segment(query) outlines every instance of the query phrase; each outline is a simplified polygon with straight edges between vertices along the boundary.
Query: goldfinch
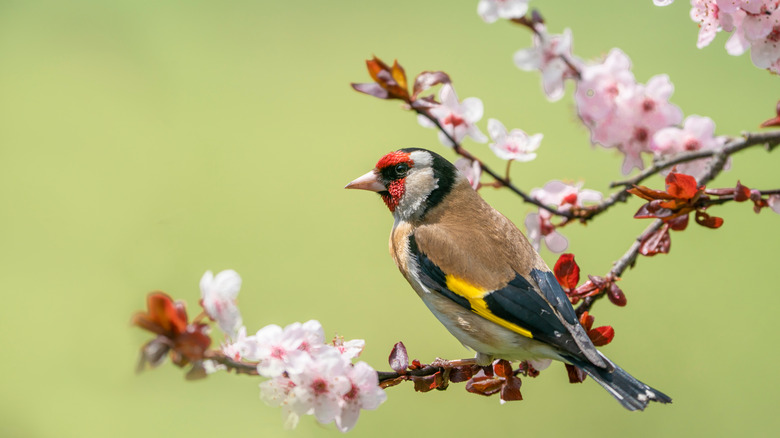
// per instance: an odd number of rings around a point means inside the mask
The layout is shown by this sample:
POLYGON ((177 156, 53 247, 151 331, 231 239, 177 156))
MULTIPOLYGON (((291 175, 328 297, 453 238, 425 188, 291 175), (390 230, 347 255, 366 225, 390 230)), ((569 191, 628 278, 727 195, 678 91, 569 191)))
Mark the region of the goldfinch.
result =
POLYGON ((672 399, 636 379, 608 359, 595 348, 575 314, 573 307, 551 271, 523 234, 511 221, 487 204, 452 164, 438 154, 424 149, 407 148, 384 155, 371 171, 349 183, 345 188, 376 191, 395 217, 389 243, 391 254, 398 268, 429 309, 462 344, 476 351, 476 361, 484 366, 499 358, 509 360, 552 359, 576 366, 588 374, 629 410, 643 410, 651 400, 668 404, 672 399))

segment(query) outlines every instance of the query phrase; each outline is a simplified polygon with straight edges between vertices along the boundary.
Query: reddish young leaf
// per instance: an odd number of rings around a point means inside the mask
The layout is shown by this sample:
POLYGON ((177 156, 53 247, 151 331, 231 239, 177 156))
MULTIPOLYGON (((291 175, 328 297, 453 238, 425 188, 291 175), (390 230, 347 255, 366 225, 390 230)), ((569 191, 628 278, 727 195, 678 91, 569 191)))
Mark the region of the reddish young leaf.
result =
POLYGON ((510 362, 506 361, 508 360, 501 359, 494 364, 493 367, 495 374, 500 377, 506 378, 513 375, 513 370, 510 362))
POLYGON ((352 88, 359 92, 366 94, 382 99, 389 99, 391 98, 387 90, 386 90, 376 83, 351 83, 352 88))
POLYGON ((500 394, 500 399, 505 402, 508 401, 519 401, 523 399, 520 390, 522 384, 522 380, 513 375, 512 376, 507 377, 504 383, 501 387, 500 394))
POLYGON ((375 56, 370 60, 366 60, 366 65, 369 73, 372 78, 376 83, 380 82, 379 76, 382 71, 389 71, 389 66, 385 64, 382 60, 375 56))
POLYGON ((390 367, 396 372, 400 374, 404 373, 409 364, 408 354, 403 342, 397 342, 394 346, 390 354, 388 359, 390 367))
POLYGON ((565 253, 560 256, 554 267, 554 273, 557 280, 566 292, 576 289, 580 278, 580 269, 575 260, 573 254, 565 253))
MULTIPOLYGON (((404 70, 396 61, 392 68, 386 64, 380 59, 376 57, 366 61, 367 68, 372 79, 382 88, 388 92, 388 97, 383 98, 399 99, 410 102, 404 70)), ((376 95, 377 91, 368 89, 374 93, 368 93, 366 94, 376 95)), ((365 92, 362 89, 357 91, 365 92)))
POLYGON ((643 239, 640 246, 639 253, 646 256, 652 256, 661 253, 669 253, 671 242, 669 232, 669 224, 664 224, 660 229, 643 239))
POLYGON ((415 391, 420 392, 427 392, 432 390, 436 388, 442 384, 442 380, 441 371, 437 371, 435 374, 428 376, 412 376, 412 380, 414 384, 415 391))
POLYGON ((451 382, 458 383, 466 381, 472 378, 475 372, 473 366, 462 366, 458 367, 455 367, 451 369, 449 378, 451 382))
POLYGON ((672 230, 679 231, 685 230, 688 224, 689 220, 689 214, 685 214, 672 219, 667 222, 672 230))
POLYGON ((401 65, 395 59, 391 72, 392 76, 400 88, 406 90, 408 89, 407 80, 406 76, 405 71, 401 65))
POLYGON ((503 385, 503 379, 487 376, 482 376, 478 377, 474 377, 467 382, 465 387, 468 392, 488 396, 498 393, 503 385))
POLYGON ((188 322, 185 305, 181 302, 174 302, 172 298, 163 292, 150 292, 147 297, 147 312, 139 312, 135 314, 131 320, 131 323, 151 332, 171 338, 182 333, 186 330, 188 322))
POLYGON ((610 326, 601 326, 594 329, 588 331, 588 335, 593 343, 597 347, 606 345, 610 343, 614 337, 614 329, 610 326))
POLYGON ((413 370, 416 369, 420 369, 423 367, 420 361, 416 359, 414 359, 409 367, 409 369, 413 370))
POLYGON ((776 108, 776 117, 767 120, 761 123, 760 127, 764 128, 771 127, 780 127, 780 101, 778 101, 776 108))
POLYGON ((622 290, 613 282, 607 291, 607 295, 610 301, 616 306, 623 307, 627 304, 627 300, 622 290))
POLYGON ((412 99, 415 100, 420 93, 438 84, 446 84, 451 82, 449 76, 445 73, 441 71, 424 71, 416 77, 413 88, 413 95, 412 99))
POLYGON ((658 199, 673 199, 673 196, 671 196, 667 193, 663 191, 654 190, 649 188, 645 186, 637 186, 635 185, 632 189, 626 190, 630 193, 634 195, 644 199, 650 201, 658 199))
POLYGON ((695 219, 697 223, 703 226, 715 229, 719 228, 723 223, 723 219, 719 217, 710 216, 706 213, 702 211, 697 211, 696 214, 695 219))
POLYGON ((669 208, 664 208, 665 202, 661 200, 654 200, 642 205, 635 214, 634 218, 640 219, 649 218, 666 218, 674 215, 674 211, 669 208))
POLYGON ((571 383, 580 383, 584 381, 587 376, 585 372, 578 368, 574 366, 569 364, 564 364, 567 371, 570 384, 571 383))
POLYGON ((689 175, 670 172, 666 178, 666 190, 668 194, 676 198, 687 199, 693 198, 699 190, 698 189, 697 183, 695 178, 689 175))
POLYGON ((594 317, 590 315, 588 311, 585 311, 580 317, 579 323, 580 321, 580 323, 586 331, 590 330, 594 321, 594 317))
POLYGON ((739 202, 743 202, 751 198, 751 190, 747 187, 741 184, 742 183, 738 180, 735 191, 734 201, 739 202))

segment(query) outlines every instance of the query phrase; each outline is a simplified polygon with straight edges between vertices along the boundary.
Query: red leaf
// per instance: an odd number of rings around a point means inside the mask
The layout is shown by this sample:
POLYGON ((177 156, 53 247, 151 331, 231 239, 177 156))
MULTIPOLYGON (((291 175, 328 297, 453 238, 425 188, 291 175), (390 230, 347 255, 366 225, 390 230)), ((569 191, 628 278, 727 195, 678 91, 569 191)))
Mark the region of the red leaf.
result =
POLYGON ((504 383, 501 387, 500 393, 500 397, 502 401, 519 401, 523 399, 520 390, 522 383, 520 379, 512 375, 507 378, 504 383))
POLYGON ((422 92, 436 85, 450 83, 450 79, 448 75, 441 71, 424 71, 417 76, 413 88, 413 101, 422 92))
POLYGON ((653 200, 641 206, 637 212, 635 213, 634 218, 642 219, 647 218, 665 218, 670 216, 674 213, 671 209, 663 207, 664 201, 660 200, 653 200))
POLYGON ((676 198, 687 199, 691 199, 697 194, 698 190, 696 179, 689 175, 670 172, 666 178, 666 190, 668 194, 676 198))
POLYGON ((376 83, 351 83, 352 88, 359 92, 373 96, 382 99, 389 99, 391 98, 387 90, 386 90, 376 83))
POLYGON ((427 392, 432 390, 436 388, 441 385, 442 381, 441 371, 437 371, 435 374, 428 376, 413 376, 412 379, 414 386, 415 391, 420 392, 427 392))
POLYGON ((204 353, 211 344, 211 339, 206 333, 209 327, 205 324, 192 324, 186 332, 176 337, 174 341, 174 345, 173 349, 178 353, 191 362, 202 360, 204 353))
MULTIPOLYGON (((383 89, 388 93, 388 97, 381 97, 384 99, 399 99, 410 102, 404 69, 396 61, 392 68, 376 57, 372 59, 366 61, 367 68, 373 80, 383 89)), ((372 88, 360 89, 356 88, 357 91, 363 92, 370 91, 367 94, 379 97, 382 95, 378 91, 372 88)))
POLYGON ((409 364, 409 360, 406 348, 402 342, 397 342, 394 346, 388 358, 390 367, 396 372, 400 374, 404 373, 409 364))
POLYGON ((662 191, 651 189, 645 186, 635 186, 631 189, 627 190, 628 192, 646 200, 650 201, 658 199, 671 199, 674 198, 667 193, 662 191))
POLYGON ((587 376, 585 372, 578 368, 574 366, 569 364, 564 364, 567 371, 570 383, 580 383, 584 381, 587 376))
POLYGON ((181 302, 174 302, 172 298, 163 292, 153 292, 148 294, 147 299, 147 312, 138 312, 132 318, 131 323, 151 332, 171 338, 185 331, 188 323, 185 305, 181 302))
POLYGON ((679 231, 685 230, 688 224, 689 220, 689 214, 684 214, 668 221, 669 226, 672 230, 679 231))
POLYGON ((593 323, 595 318, 593 316, 589 315, 589 311, 585 311, 580 317, 580 324, 584 327, 586 331, 591 329, 593 323))
POLYGON ((751 194, 751 190, 747 187, 741 184, 742 183, 738 180, 736 187, 736 190, 734 200, 737 202, 743 202, 750 199, 751 194))
POLYGON ((474 374, 474 370, 472 366, 461 366, 459 367, 455 367, 451 369, 449 378, 451 382, 458 383, 466 381, 472 378, 474 374))
POLYGON ((646 237, 646 238, 642 240, 639 253, 646 256, 652 256, 661 253, 669 253, 671 242, 669 232, 669 224, 664 224, 660 229, 646 237))
POLYGON ((573 254, 567 253, 561 255, 554 266, 554 273, 556 278, 566 292, 576 289, 580 278, 580 269, 575 260, 573 254))
POLYGON ((776 117, 772 118, 761 123, 760 127, 775 127, 780 126, 780 101, 778 101, 776 108, 776 117))
POLYGON ((588 331, 588 335, 593 343, 597 347, 606 345, 610 343, 614 337, 614 329, 610 326, 601 326, 594 329, 588 331))
POLYGON ((702 211, 697 211, 696 214, 695 219, 697 223, 703 226, 715 229, 719 228, 723 223, 723 219, 719 217, 710 216, 706 213, 702 211))
POLYGON ((388 66, 380 59, 375 56, 370 60, 366 60, 366 64, 370 75, 375 82, 379 82, 379 76, 380 72, 389 70, 389 66, 388 66))
POLYGON ((465 387, 468 392, 488 396, 499 393, 504 382, 502 379, 488 376, 481 376, 479 377, 475 377, 467 382, 465 387))
POLYGON ((493 365, 494 372, 497 376, 506 378, 513 375, 513 371, 512 368, 511 363, 506 360, 502 359, 498 361, 493 365))
POLYGON ((627 304, 627 300, 622 290, 613 282, 607 291, 607 295, 610 301, 617 306, 623 307, 627 304))

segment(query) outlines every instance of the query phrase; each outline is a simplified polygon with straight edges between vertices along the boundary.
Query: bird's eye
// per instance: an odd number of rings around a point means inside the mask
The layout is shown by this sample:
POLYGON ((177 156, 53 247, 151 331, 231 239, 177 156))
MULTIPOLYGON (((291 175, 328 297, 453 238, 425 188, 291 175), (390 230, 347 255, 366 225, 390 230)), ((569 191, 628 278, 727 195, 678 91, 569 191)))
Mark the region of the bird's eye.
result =
POLYGON ((409 166, 405 163, 400 163, 395 166, 395 172, 398 176, 402 176, 405 175, 409 168, 409 166))

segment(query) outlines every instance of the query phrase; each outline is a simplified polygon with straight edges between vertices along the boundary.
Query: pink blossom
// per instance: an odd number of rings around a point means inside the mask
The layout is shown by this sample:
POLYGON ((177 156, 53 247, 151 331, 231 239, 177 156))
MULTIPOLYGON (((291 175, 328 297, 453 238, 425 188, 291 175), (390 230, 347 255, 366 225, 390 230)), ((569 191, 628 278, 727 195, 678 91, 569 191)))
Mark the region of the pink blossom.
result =
MULTIPOLYGON (((696 115, 691 115, 685 119, 682 129, 675 127, 664 128, 654 135, 651 144, 651 148, 659 158, 684 152, 715 149, 721 147, 725 142, 725 137, 714 137, 715 123, 709 118, 696 115)), ((704 174, 711 159, 701 159, 676 165, 676 171, 693 176, 698 180, 704 174)))
POLYGON ((358 420, 361 409, 370 410, 377 409, 387 398, 385 391, 378 384, 378 376, 376 371, 366 363, 361 361, 356 364, 348 370, 346 376, 350 384, 350 389, 342 396, 340 410, 338 414, 335 418, 338 429, 342 432, 346 432, 352 429, 358 420))
POLYGON ((667 75, 658 75, 651 78, 646 85, 638 84, 631 88, 627 87, 615 100, 615 109, 612 115, 593 127, 593 133, 592 138, 606 147, 615 147, 625 156, 622 168, 622 173, 627 174, 634 168, 644 168, 642 153, 650 153, 649 142, 652 137, 659 129, 678 124, 682 121, 682 111, 675 105, 671 104, 668 100, 674 89, 667 75))
MULTIPOLYGON (((600 202, 603 196, 600 192, 588 189, 582 189, 582 182, 574 185, 564 183, 557 180, 549 181, 543 188, 534 188, 529 195, 546 205, 553 206, 562 211, 567 211, 575 207, 583 207, 585 203, 600 202)), ((555 225, 551 223, 552 215, 548 210, 540 208, 538 213, 532 213, 527 216, 525 222, 529 239, 538 251, 542 238, 550 251, 558 253, 562 252, 569 246, 566 238, 556 231, 555 225)))
POLYGON ((217 322, 221 330, 230 337, 234 337, 237 331, 242 324, 242 320, 241 315, 236 303, 236 298, 240 290, 241 284, 241 277, 233 270, 220 271, 215 277, 211 271, 206 271, 200 280, 201 298, 201 304, 207 314, 211 318, 217 322))
POLYGON ((720 30, 720 24, 718 11, 718 7, 715 0, 691 0, 692 8, 690 12, 691 19, 695 22, 699 23, 700 30, 698 36, 697 47, 702 48, 710 44, 715 37, 716 33, 720 30))
POLYGON ((301 324, 302 338, 302 342, 298 348, 311 354, 316 354, 324 345, 324 331, 320 322, 316 320, 311 320, 301 324))
POLYGON ((473 160, 466 158, 459 158, 454 164, 461 174, 466 177, 472 187, 476 190, 479 189, 480 179, 482 172, 481 166, 479 161, 473 160))
POLYGON ((542 239, 550 252, 559 253, 565 251, 568 246, 568 241, 564 236, 557 232, 554 225, 550 222, 551 214, 544 209, 540 209, 538 213, 529 213, 524 221, 527 231, 527 237, 537 251, 540 250, 542 239))
POLYGON ((556 101, 562 98, 564 94, 564 80, 573 78, 577 75, 570 65, 565 61, 564 56, 574 62, 578 62, 571 55, 572 40, 571 29, 565 29, 562 35, 547 35, 544 25, 539 24, 534 27, 538 33, 533 34, 533 47, 517 51, 514 56, 514 61, 517 67, 526 71, 540 70, 542 74, 542 87, 549 101, 556 101))
POLYGON ((279 326, 272 324, 261 329, 253 336, 248 337, 245 343, 246 347, 243 352, 243 357, 250 361, 258 361, 257 369, 259 374, 265 377, 276 377, 281 375, 285 372, 297 372, 301 369, 304 360, 311 357, 309 353, 300 349, 306 338, 306 333, 303 329, 301 323, 293 323, 283 329, 279 326))
POLYGON ((285 429, 293 429, 297 426, 300 417, 290 406, 291 394, 296 385, 290 378, 283 376, 279 376, 263 382, 259 384, 260 392, 260 398, 266 403, 271 406, 282 408, 282 412, 283 422, 285 429))
MULTIPOLYGON (((441 87, 439 95, 441 103, 429 109, 430 115, 436 119, 444 131, 438 133, 439 139, 442 144, 452 148, 453 144, 444 132, 459 143, 468 135, 478 142, 483 143, 488 140, 475 124, 482 118, 484 110, 482 101, 474 97, 467 98, 460 102, 451 84, 446 84, 441 87)), ((434 123, 424 116, 419 114, 418 121, 423 127, 436 127, 434 123)))
POLYGON ((496 21, 500 18, 509 19, 523 17, 527 12, 529 0, 480 0, 477 11, 479 16, 487 23, 492 23, 496 21))
POLYGON ((616 98, 634 87, 636 83, 633 74, 630 70, 631 64, 630 60, 620 49, 612 49, 602 64, 588 65, 583 67, 581 80, 577 84, 575 99, 579 116, 587 126, 592 128, 612 116, 616 106, 616 98))
POLYGON ((530 192, 530 196, 545 204, 554 206, 561 210, 567 211, 574 207, 583 207, 585 203, 596 203, 601 201, 603 196, 600 192, 589 189, 582 189, 583 183, 577 183, 576 185, 568 184, 558 180, 552 180, 545 184, 544 188, 535 188, 530 192))
POLYGON ((337 350, 330 348, 319 353, 315 359, 307 355, 300 372, 290 373, 289 378, 295 386, 291 389, 289 405, 297 415, 313 414, 321 424, 330 423, 339 415, 343 398, 351 389, 351 383, 347 376, 350 365, 337 350))
MULTIPOLYGON (((775 73, 780 73, 780 1, 776 0, 691 0, 690 16, 693 21, 698 23, 700 28, 696 47, 702 48, 710 44, 718 31, 733 32, 726 44, 727 52, 732 55, 740 55, 751 48, 751 60, 757 67, 767 69, 775 73)), ((667 0, 654 0, 655 4, 660 6, 671 2, 667 0)))
POLYGON ((343 357, 349 360, 359 357, 365 347, 365 340, 359 339, 352 340, 348 341, 344 341, 344 337, 338 336, 333 340, 333 346, 341 353, 343 357))
POLYGON ((780 195, 776 194, 772 195, 770 195, 767 200, 767 202, 770 208, 776 213, 780 214, 780 195))
POLYGON ((237 332, 236 336, 233 341, 222 345, 221 349, 223 354, 236 361, 240 361, 249 347, 247 344, 248 337, 246 335, 246 327, 242 326, 237 332))
POLYGON ((529 137, 522 129, 514 129, 508 133, 506 127, 499 121, 492 118, 488 120, 488 131, 493 142, 489 146, 494 153, 500 158, 506 160, 513 160, 523 162, 531 161, 536 158, 535 150, 537 150, 544 135, 540 134, 535 134, 529 137))

